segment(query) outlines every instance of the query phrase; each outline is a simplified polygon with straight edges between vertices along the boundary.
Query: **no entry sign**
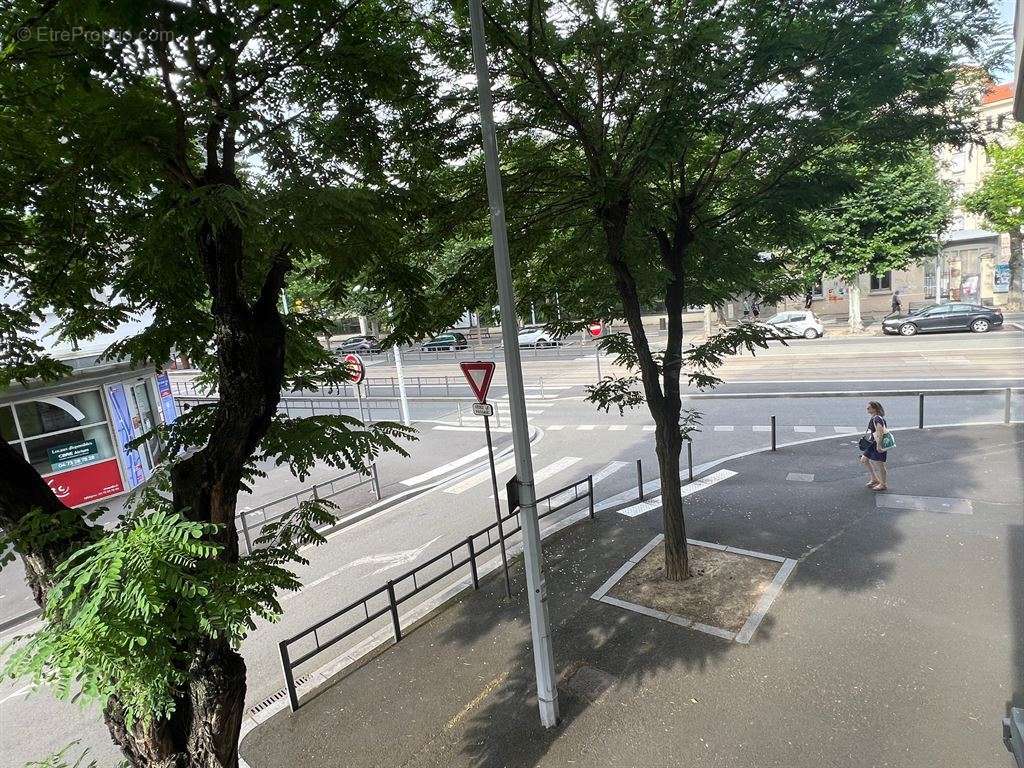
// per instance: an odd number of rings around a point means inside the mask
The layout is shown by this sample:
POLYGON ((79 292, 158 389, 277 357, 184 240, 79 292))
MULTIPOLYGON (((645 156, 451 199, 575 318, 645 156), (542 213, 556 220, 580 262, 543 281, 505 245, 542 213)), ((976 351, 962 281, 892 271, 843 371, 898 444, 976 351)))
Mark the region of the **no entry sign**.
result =
POLYGON ((594 322, 588 325, 588 330, 591 336, 596 337, 601 336, 602 330, 602 323, 598 322, 594 322))
POLYGON ((486 401, 486 398, 495 368, 495 363, 487 361, 460 362, 460 367, 466 379, 478 402, 482 403, 486 401))
POLYGON ((358 355, 349 353, 345 355, 343 359, 352 375, 351 381, 355 384, 359 384, 365 377, 365 366, 362 360, 358 355))

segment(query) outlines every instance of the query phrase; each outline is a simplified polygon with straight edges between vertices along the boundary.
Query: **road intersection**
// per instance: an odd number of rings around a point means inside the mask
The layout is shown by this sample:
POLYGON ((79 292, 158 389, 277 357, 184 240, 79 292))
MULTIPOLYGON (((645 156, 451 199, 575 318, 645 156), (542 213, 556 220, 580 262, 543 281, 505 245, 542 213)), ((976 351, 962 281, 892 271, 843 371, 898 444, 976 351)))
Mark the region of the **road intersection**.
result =
MULTIPOLYGON (((1004 388, 1024 386, 1024 334, 1013 328, 984 336, 950 335, 940 337, 823 339, 773 347, 755 357, 731 358, 720 373, 726 383, 706 398, 691 390, 687 405, 703 412, 703 430, 694 437, 693 459, 695 466, 767 446, 772 414, 780 442, 856 433, 863 427, 865 397, 845 395, 850 391, 907 391, 882 398, 896 428, 917 425, 920 390, 1001 390, 991 393, 926 396, 927 424, 1004 421, 1004 388)), ((277 624, 260 624, 242 646, 249 670, 248 706, 256 706, 282 687, 276 643, 494 520, 494 511, 481 427, 464 406, 460 420, 456 400, 472 401, 465 387, 447 399, 433 393, 411 399, 420 439, 409 446, 410 457, 386 456, 379 463, 384 499, 414 491, 356 523, 329 534, 327 545, 308 551, 309 564, 298 571, 304 588, 284 600, 285 614, 277 624)), ((584 386, 596 380, 596 360, 591 354, 573 359, 524 360, 530 426, 534 430, 533 452, 539 493, 546 494, 591 474, 597 498, 628 497, 636 488, 635 462, 640 460, 649 485, 657 482, 652 420, 646 410, 605 414, 585 400, 584 386)), ((4 723, 0 749, 15 766, 62 748, 75 733, 102 763, 116 757, 98 713, 57 702, 43 689, 28 696, 21 682, 0 685, 0 714, 4 723), (42 730, 28 725, 45 721, 66 723, 66 727, 42 730)), ((512 476, 501 363, 492 390, 500 424, 495 431, 499 487, 512 476)), ((454 361, 407 362, 408 376, 460 376, 454 361)), ((257 505, 294 481, 279 467, 245 504, 257 505)), ((372 499, 363 492, 338 499, 343 515, 365 508, 372 499)), ((1011 400, 1011 420, 1024 420, 1024 400, 1018 392, 1011 400)), ((390 376, 386 362, 368 366, 370 381, 390 376)), ((15 587, 7 579, 0 589, 0 604, 5 610, 15 587)), ((330 468, 317 467, 309 483, 330 475, 330 468)), ((602 360, 602 374, 614 372, 610 360, 602 360)))

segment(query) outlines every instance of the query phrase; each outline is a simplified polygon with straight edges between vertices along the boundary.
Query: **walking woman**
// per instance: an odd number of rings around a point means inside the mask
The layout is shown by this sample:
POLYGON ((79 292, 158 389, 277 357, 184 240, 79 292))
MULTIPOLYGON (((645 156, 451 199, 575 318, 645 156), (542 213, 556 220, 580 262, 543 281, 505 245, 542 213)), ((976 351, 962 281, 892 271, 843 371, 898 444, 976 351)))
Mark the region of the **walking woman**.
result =
POLYGON ((882 450, 883 440, 887 430, 883 407, 879 402, 871 401, 867 404, 867 412, 870 417, 864 437, 860 441, 860 447, 862 451, 860 461, 868 470, 870 477, 867 487, 875 491, 883 491, 887 490, 886 450, 882 450))

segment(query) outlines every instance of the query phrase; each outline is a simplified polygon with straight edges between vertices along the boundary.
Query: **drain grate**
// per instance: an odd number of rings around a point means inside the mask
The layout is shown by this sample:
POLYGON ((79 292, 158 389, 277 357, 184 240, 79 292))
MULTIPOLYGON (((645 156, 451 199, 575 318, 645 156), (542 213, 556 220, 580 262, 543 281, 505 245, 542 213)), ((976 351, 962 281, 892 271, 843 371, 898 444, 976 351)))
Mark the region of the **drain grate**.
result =
MULTIPOLYGON (((247 714, 253 715, 268 708, 273 704, 281 700, 287 695, 286 690, 282 688, 262 701, 250 708, 247 714)), ((310 682, 315 673, 311 672, 296 679, 295 684, 296 690, 310 682)))

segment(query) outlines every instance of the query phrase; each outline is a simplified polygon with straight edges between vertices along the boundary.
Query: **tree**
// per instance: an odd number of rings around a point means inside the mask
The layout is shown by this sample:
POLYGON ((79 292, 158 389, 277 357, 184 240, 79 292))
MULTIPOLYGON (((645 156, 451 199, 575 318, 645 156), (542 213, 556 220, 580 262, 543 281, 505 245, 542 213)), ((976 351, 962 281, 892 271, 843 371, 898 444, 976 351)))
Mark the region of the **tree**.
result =
POLYGON ((278 591, 298 587, 289 566, 301 561, 300 545, 323 540, 315 530, 332 519, 331 504, 304 502, 279 524, 269 527, 253 555, 239 557, 235 519, 237 494, 259 475, 258 462, 272 459, 304 478, 315 461, 358 467, 381 451, 398 451, 411 432, 393 423, 363 424, 347 416, 284 419, 277 409, 282 392, 342 380, 348 374, 315 340, 322 327, 312 315, 281 316, 279 294, 298 264, 323 263, 332 290, 342 295, 355 275, 392 290, 396 314, 411 328, 420 312, 423 277, 403 264, 401 239, 418 227, 423 175, 442 160, 450 133, 434 117, 436 85, 408 10, 374 1, 288 3, 44 2, 15 1, 4 5, 0 84, 0 158, 7 177, 0 193, 0 278, 6 305, 0 321, 0 384, 64 373, 28 335, 44 311, 56 313, 62 338, 83 339, 113 328, 134 312, 152 311, 152 325, 108 350, 107 357, 161 365, 177 351, 198 362, 217 384, 219 402, 191 410, 161 435, 169 459, 113 530, 105 530, 78 509, 65 508, 19 451, 0 438, 0 551, 20 555, 46 625, 14 650, 6 672, 53 683, 56 693, 99 701, 112 737, 132 765, 189 768, 235 766, 245 693, 245 664, 236 647, 257 618, 279 615, 278 591))
MULTIPOLYGON (((505 136, 502 154, 510 232, 519 274, 554 275, 562 303, 589 311, 590 319, 625 318, 630 333, 603 342, 636 372, 630 379, 606 381, 592 391, 592 400, 605 407, 646 404, 655 420, 668 576, 679 581, 689 576, 679 470, 680 450, 692 422, 682 410, 681 376, 700 387, 716 383, 711 371, 732 350, 764 344, 763 334, 748 324, 732 329, 697 347, 684 347, 682 313, 687 304, 719 306, 731 296, 753 291, 767 302, 798 290, 783 261, 770 253, 807 235, 802 213, 840 197, 850 175, 828 161, 837 146, 853 143, 884 156, 884 148, 965 135, 970 95, 954 90, 953 65, 961 51, 973 51, 992 26, 992 10, 980 0, 907 4, 889 0, 836 4, 827 0, 797 3, 657 2, 626 0, 610 4, 532 1, 488 4, 485 11, 497 106, 505 136), (665 349, 655 351, 642 323, 641 307, 662 304, 669 315, 665 349)), ((453 207, 473 198, 479 175, 451 197, 453 207)), ((456 42, 444 51, 463 50, 466 42, 455 27, 439 38, 456 42)))
POLYGON ((950 189, 937 177, 935 160, 927 147, 914 151, 908 158, 859 167, 854 189, 831 206, 812 212, 807 218, 811 235, 807 242, 796 250, 799 261, 816 280, 823 275, 844 280, 849 287, 849 326, 856 330, 862 330, 859 277, 864 274, 880 275, 891 270, 905 269, 909 264, 934 257, 939 246, 938 235, 945 230, 952 207, 950 189))
POLYGON ((1010 253, 1009 260, 1010 280, 1008 306, 1018 309, 1024 308, 1024 255, 1021 250, 1024 239, 1024 126, 1017 125, 1014 129, 1012 142, 1005 146, 996 143, 987 148, 993 166, 979 188, 965 198, 964 203, 968 210, 982 215, 996 229, 1009 235, 1010 241, 1010 253))

